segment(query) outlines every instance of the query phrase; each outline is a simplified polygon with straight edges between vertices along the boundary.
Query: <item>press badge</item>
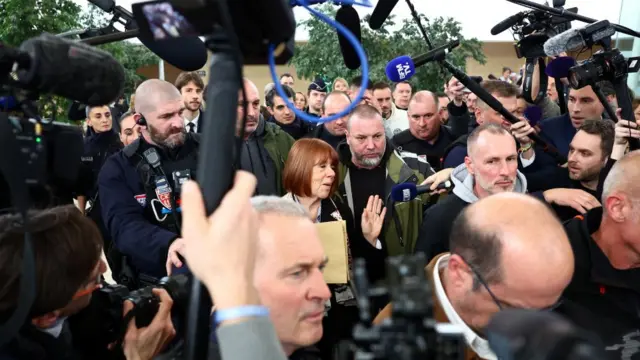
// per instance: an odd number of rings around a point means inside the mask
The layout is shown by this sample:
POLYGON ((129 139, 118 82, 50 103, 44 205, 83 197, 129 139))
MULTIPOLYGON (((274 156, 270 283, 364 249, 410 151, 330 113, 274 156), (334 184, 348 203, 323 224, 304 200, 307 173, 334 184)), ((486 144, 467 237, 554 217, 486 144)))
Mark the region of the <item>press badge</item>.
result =
POLYGON ((355 298, 354 294, 349 285, 340 285, 335 288, 334 291, 336 298, 337 303, 346 306, 356 305, 355 298))
POLYGON ((171 203, 172 190, 170 186, 166 177, 164 176, 157 176, 155 180, 155 187, 156 185, 155 191, 157 198, 165 208, 170 209, 172 208, 171 203))

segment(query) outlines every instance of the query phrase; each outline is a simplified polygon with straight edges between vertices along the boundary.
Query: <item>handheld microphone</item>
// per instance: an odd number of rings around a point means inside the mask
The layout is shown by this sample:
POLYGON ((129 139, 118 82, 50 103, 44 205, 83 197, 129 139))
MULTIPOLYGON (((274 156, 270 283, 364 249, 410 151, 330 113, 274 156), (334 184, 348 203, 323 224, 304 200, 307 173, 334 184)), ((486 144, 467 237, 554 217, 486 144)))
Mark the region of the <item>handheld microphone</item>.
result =
POLYGON ((415 68, 423 65, 429 62, 443 60, 449 52, 460 44, 459 39, 433 49, 428 52, 415 57, 401 56, 389 62, 385 69, 386 74, 388 79, 394 82, 399 82, 407 80, 415 75, 415 68))
POLYGON ((376 6, 373 11, 369 20, 369 25, 371 29, 376 30, 380 29, 385 21, 389 16, 396 4, 397 4, 398 0, 379 0, 376 6))
POLYGON ((546 41, 543 46, 545 53, 549 56, 557 56, 564 52, 579 50, 586 47, 591 47, 596 43, 612 36, 616 31, 607 20, 602 20, 578 29, 570 29, 555 36, 546 41))
MULTIPOLYGON (((361 35, 360 18, 356 10, 352 6, 344 5, 337 11, 335 19, 336 21, 344 26, 357 38, 358 42, 361 42, 361 35)), ((361 64, 358 56, 352 44, 338 31, 338 37, 340 49, 344 60, 345 65, 348 69, 355 70, 359 68, 361 64)))
POLYGON ((99 49, 83 44, 70 41, 45 33, 35 38, 29 39, 22 44, 19 51, 27 55, 29 59, 28 64, 23 63, 18 72, 18 83, 23 87, 45 93, 51 93, 92 106, 97 106, 109 104, 119 98, 123 92, 125 76, 123 67, 108 53, 99 49))
POLYGON ((142 36, 139 37, 141 43, 163 60, 179 69, 183 71, 196 71, 201 69, 206 65, 208 58, 208 52, 203 42, 196 36, 191 37, 169 38, 159 41, 155 41, 150 39, 146 39, 142 36))
POLYGON ((568 57, 557 57, 548 64, 544 72, 550 77, 558 79, 564 78, 568 78, 569 69, 576 65, 575 59, 568 57))
POLYGON ((16 99, 12 96, 3 96, 5 97, 0 97, 0 111, 10 111, 14 109, 18 106, 16 99))
POLYGON ((392 189, 390 194, 392 199, 396 202, 405 202, 410 201, 415 198, 419 195, 427 193, 438 190, 449 189, 453 187, 452 181, 448 180, 437 186, 435 190, 430 190, 431 184, 421 185, 417 185, 413 183, 403 183, 395 185, 392 189))
POLYGON ((497 35, 519 23, 519 22, 523 20, 526 14, 525 12, 521 12, 516 14, 512 15, 495 25, 490 31, 492 35, 497 35))
POLYGON ((525 117, 528 121, 531 126, 534 126, 541 120, 542 116, 542 110, 540 107, 533 105, 535 106, 530 106, 525 109, 524 114, 525 117))

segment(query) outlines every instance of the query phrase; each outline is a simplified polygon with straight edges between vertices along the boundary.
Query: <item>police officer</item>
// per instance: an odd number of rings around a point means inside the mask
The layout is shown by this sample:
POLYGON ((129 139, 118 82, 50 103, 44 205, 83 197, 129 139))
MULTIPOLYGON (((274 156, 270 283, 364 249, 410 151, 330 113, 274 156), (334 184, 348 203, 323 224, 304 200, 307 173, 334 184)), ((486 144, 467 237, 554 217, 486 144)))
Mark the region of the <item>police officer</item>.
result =
POLYGON ((107 227, 117 248, 124 256, 126 268, 131 270, 122 281, 131 278, 139 280, 127 285, 133 288, 166 275, 164 266, 169 245, 180 235, 180 184, 195 175, 199 142, 198 134, 188 134, 185 129, 183 115, 185 105, 180 93, 172 84, 161 80, 153 79, 142 83, 136 91, 136 121, 141 127, 141 137, 107 160, 99 177, 99 188, 103 213, 107 227))
POLYGON ((87 131, 87 135, 84 140, 84 150, 79 175, 79 189, 77 195, 78 206, 80 210, 92 219, 99 228, 103 238, 105 251, 108 254, 111 244, 109 232, 104 225, 99 203, 98 188, 97 180, 100 171, 107 158, 121 150, 124 147, 118 135, 113 129, 113 122, 111 110, 107 105, 102 106, 89 106, 85 107, 87 129, 92 131, 87 131))

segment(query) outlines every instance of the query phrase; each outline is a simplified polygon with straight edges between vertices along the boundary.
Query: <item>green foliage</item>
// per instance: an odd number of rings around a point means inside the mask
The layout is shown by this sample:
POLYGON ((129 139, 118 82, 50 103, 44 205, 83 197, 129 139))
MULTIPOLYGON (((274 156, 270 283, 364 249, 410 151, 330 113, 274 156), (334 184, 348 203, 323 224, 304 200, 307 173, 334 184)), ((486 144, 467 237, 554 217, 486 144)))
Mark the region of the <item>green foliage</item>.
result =
MULTIPOLYGON (((405 54, 416 55, 429 50, 417 25, 412 20, 404 19, 399 31, 390 31, 396 25, 393 14, 378 31, 371 30, 368 25, 369 15, 361 20, 362 44, 366 52, 372 81, 386 80, 385 67, 390 60, 405 54)), ((296 48, 296 53, 291 62, 295 67, 299 78, 312 79, 320 74, 331 79, 338 77, 349 79, 361 74, 360 70, 350 70, 345 67, 339 47, 336 31, 316 17, 300 22, 299 25, 309 31, 309 42, 296 48)), ((445 19, 441 17, 430 20, 421 14, 421 20, 434 47, 456 39, 460 39, 460 45, 447 58, 451 62, 464 70, 467 58, 473 58, 483 65, 486 61, 481 42, 476 39, 466 39, 462 36, 460 23, 451 18, 445 19)), ((420 68, 410 82, 419 89, 441 91, 444 83, 451 77, 436 64, 429 64, 420 68)), ((319 9, 333 19, 338 8, 333 5, 327 4, 319 9)))
POLYGON ((10 46, 18 46, 25 40, 39 35, 44 32, 55 34, 77 28, 78 24, 78 20, 81 13, 81 7, 71 0, 2 0, 0 3, 0 40, 10 46))

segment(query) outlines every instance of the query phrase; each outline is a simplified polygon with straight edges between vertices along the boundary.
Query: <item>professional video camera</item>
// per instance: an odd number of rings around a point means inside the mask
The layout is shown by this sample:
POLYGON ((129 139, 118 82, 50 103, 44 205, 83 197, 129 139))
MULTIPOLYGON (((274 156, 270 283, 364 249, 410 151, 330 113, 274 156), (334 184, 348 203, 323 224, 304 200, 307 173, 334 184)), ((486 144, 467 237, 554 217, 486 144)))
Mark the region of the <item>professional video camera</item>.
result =
POLYGON ((354 277, 361 322, 354 327, 353 336, 353 343, 347 342, 341 345, 341 354, 346 360, 353 354, 355 359, 439 359, 443 360, 464 358, 464 340, 459 329, 449 324, 437 324, 433 317, 432 289, 425 276, 425 258, 423 254, 394 257, 387 259, 388 288, 369 288, 364 259, 356 259, 354 269, 354 277), (370 312, 371 298, 390 295, 392 306, 392 316, 378 325, 372 325, 372 316, 370 312))
MULTIPOLYGON (((513 32, 514 36, 517 41, 515 48, 518 58, 537 58, 546 56, 543 50, 542 46, 545 41, 554 36, 571 28, 571 23, 572 19, 552 14, 539 10, 530 10, 521 12, 511 16, 494 26, 491 30, 491 35, 496 35, 510 28, 513 32)), ((553 8, 562 10, 566 0, 553 0, 553 8)), ((578 13, 577 7, 564 10, 569 12, 578 13)))
MULTIPOLYGON (((0 155, 1 208, 13 208, 23 214, 24 227, 29 228, 28 209, 38 206, 56 206, 55 197, 59 195, 55 188, 76 181, 83 148, 82 132, 80 128, 57 123, 51 119, 41 119, 36 101, 41 95, 54 94, 90 105, 104 105, 115 101, 122 93, 124 82, 124 71, 121 65, 107 53, 85 45, 64 40, 48 34, 44 34, 26 41, 18 48, 11 48, 0 41, 0 155)), ((0 326, 0 345, 10 340, 26 321, 35 297, 35 267, 30 235, 27 231, 23 255, 23 272, 20 287, 20 299, 18 307, 5 323, 0 326)))
MULTIPOLYGON (((341 359, 436 359, 445 360, 465 358, 466 345, 460 327, 451 324, 437 323, 434 317, 432 289, 425 275, 425 261, 423 253, 418 255, 389 258, 387 262, 388 288, 369 288, 365 267, 363 259, 355 259, 354 276, 361 321, 353 330, 353 341, 341 344, 341 359), (372 297, 390 295, 392 303, 392 316, 376 326, 371 324, 370 303, 372 297)), ((500 359, 531 359, 544 360, 569 359, 592 360, 605 358, 604 346, 598 338, 574 326, 559 315, 548 312, 520 309, 507 309, 496 314, 486 328, 485 333, 491 348, 500 359)))
MULTIPOLYGON (((628 59, 617 49, 611 47, 611 37, 616 31, 607 20, 596 22, 578 30, 575 34, 571 33, 562 34, 557 37, 564 39, 556 41, 573 50, 580 50, 590 48, 596 45, 602 46, 602 49, 594 53, 592 57, 569 69, 567 77, 571 86, 576 89, 595 84, 602 80, 606 80, 612 83, 625 82, 628 73, 637 72, 640 67, 637 57, 628 59), (575 43, 578 47, 570 47, 575 43)), ((551 41, 547 48, 554 49, 555 43, 551 41)))
MULTIPOLYGON (((129 291, 127 287, 122 285, 106 285, 93 293, 90 305, 80 313, 75 315, 69 319, 70 328, 74 336, 74 342, 77 349, 84 350, 90 353, 104 348, 104 358, 114 358, 118 356, 120 348, 116 347, 113 351, 108 351, 107 347, 111 344, 121 342, 131 319, 135 318, 135 325, 139 328, 148 326, 155 316, 159 308, 159 300, 151 291, 156 288, 165 289, 173 301, 172 314, 178 315, 174 319, 179 319, 184 315, 189 295, 191 281, 188 275, 181 274, 175 276, 162 278, 157 284, 134 291, 129 291), (132 310, 124 316, 122 312, 124 302, 128 300, 132 302, 134 306, 132 310)), ((176 326, 177 331, 181 330, 176 326)))
MULTIPOLYGON (((21 183, 29 186, 31 207, 55 206, 71 199, 56 199, 70 193, 68 187, 76 182, 83 146, 80 127, 55 122, 55 119, 41 119, 39 112, 39 105, 36 101, 41 95, 54 94, 91 105, 108 104, 121 95, 124 76, 122 68, 108 53, 80 44, 64 40, 48 34, 44 34, 26 41, 18 48, 12 48, 0 43, 0 134, 3 149, 2 154, 12 154, 12 156, 4 156, 0 183, 7 182, 13 193, 21 183)), ((3 196, 0 208, 17 207, 15 195, 11 202, 8 190, 3 196)), ((3 190, 9 189, 5 184, 3 190)))

